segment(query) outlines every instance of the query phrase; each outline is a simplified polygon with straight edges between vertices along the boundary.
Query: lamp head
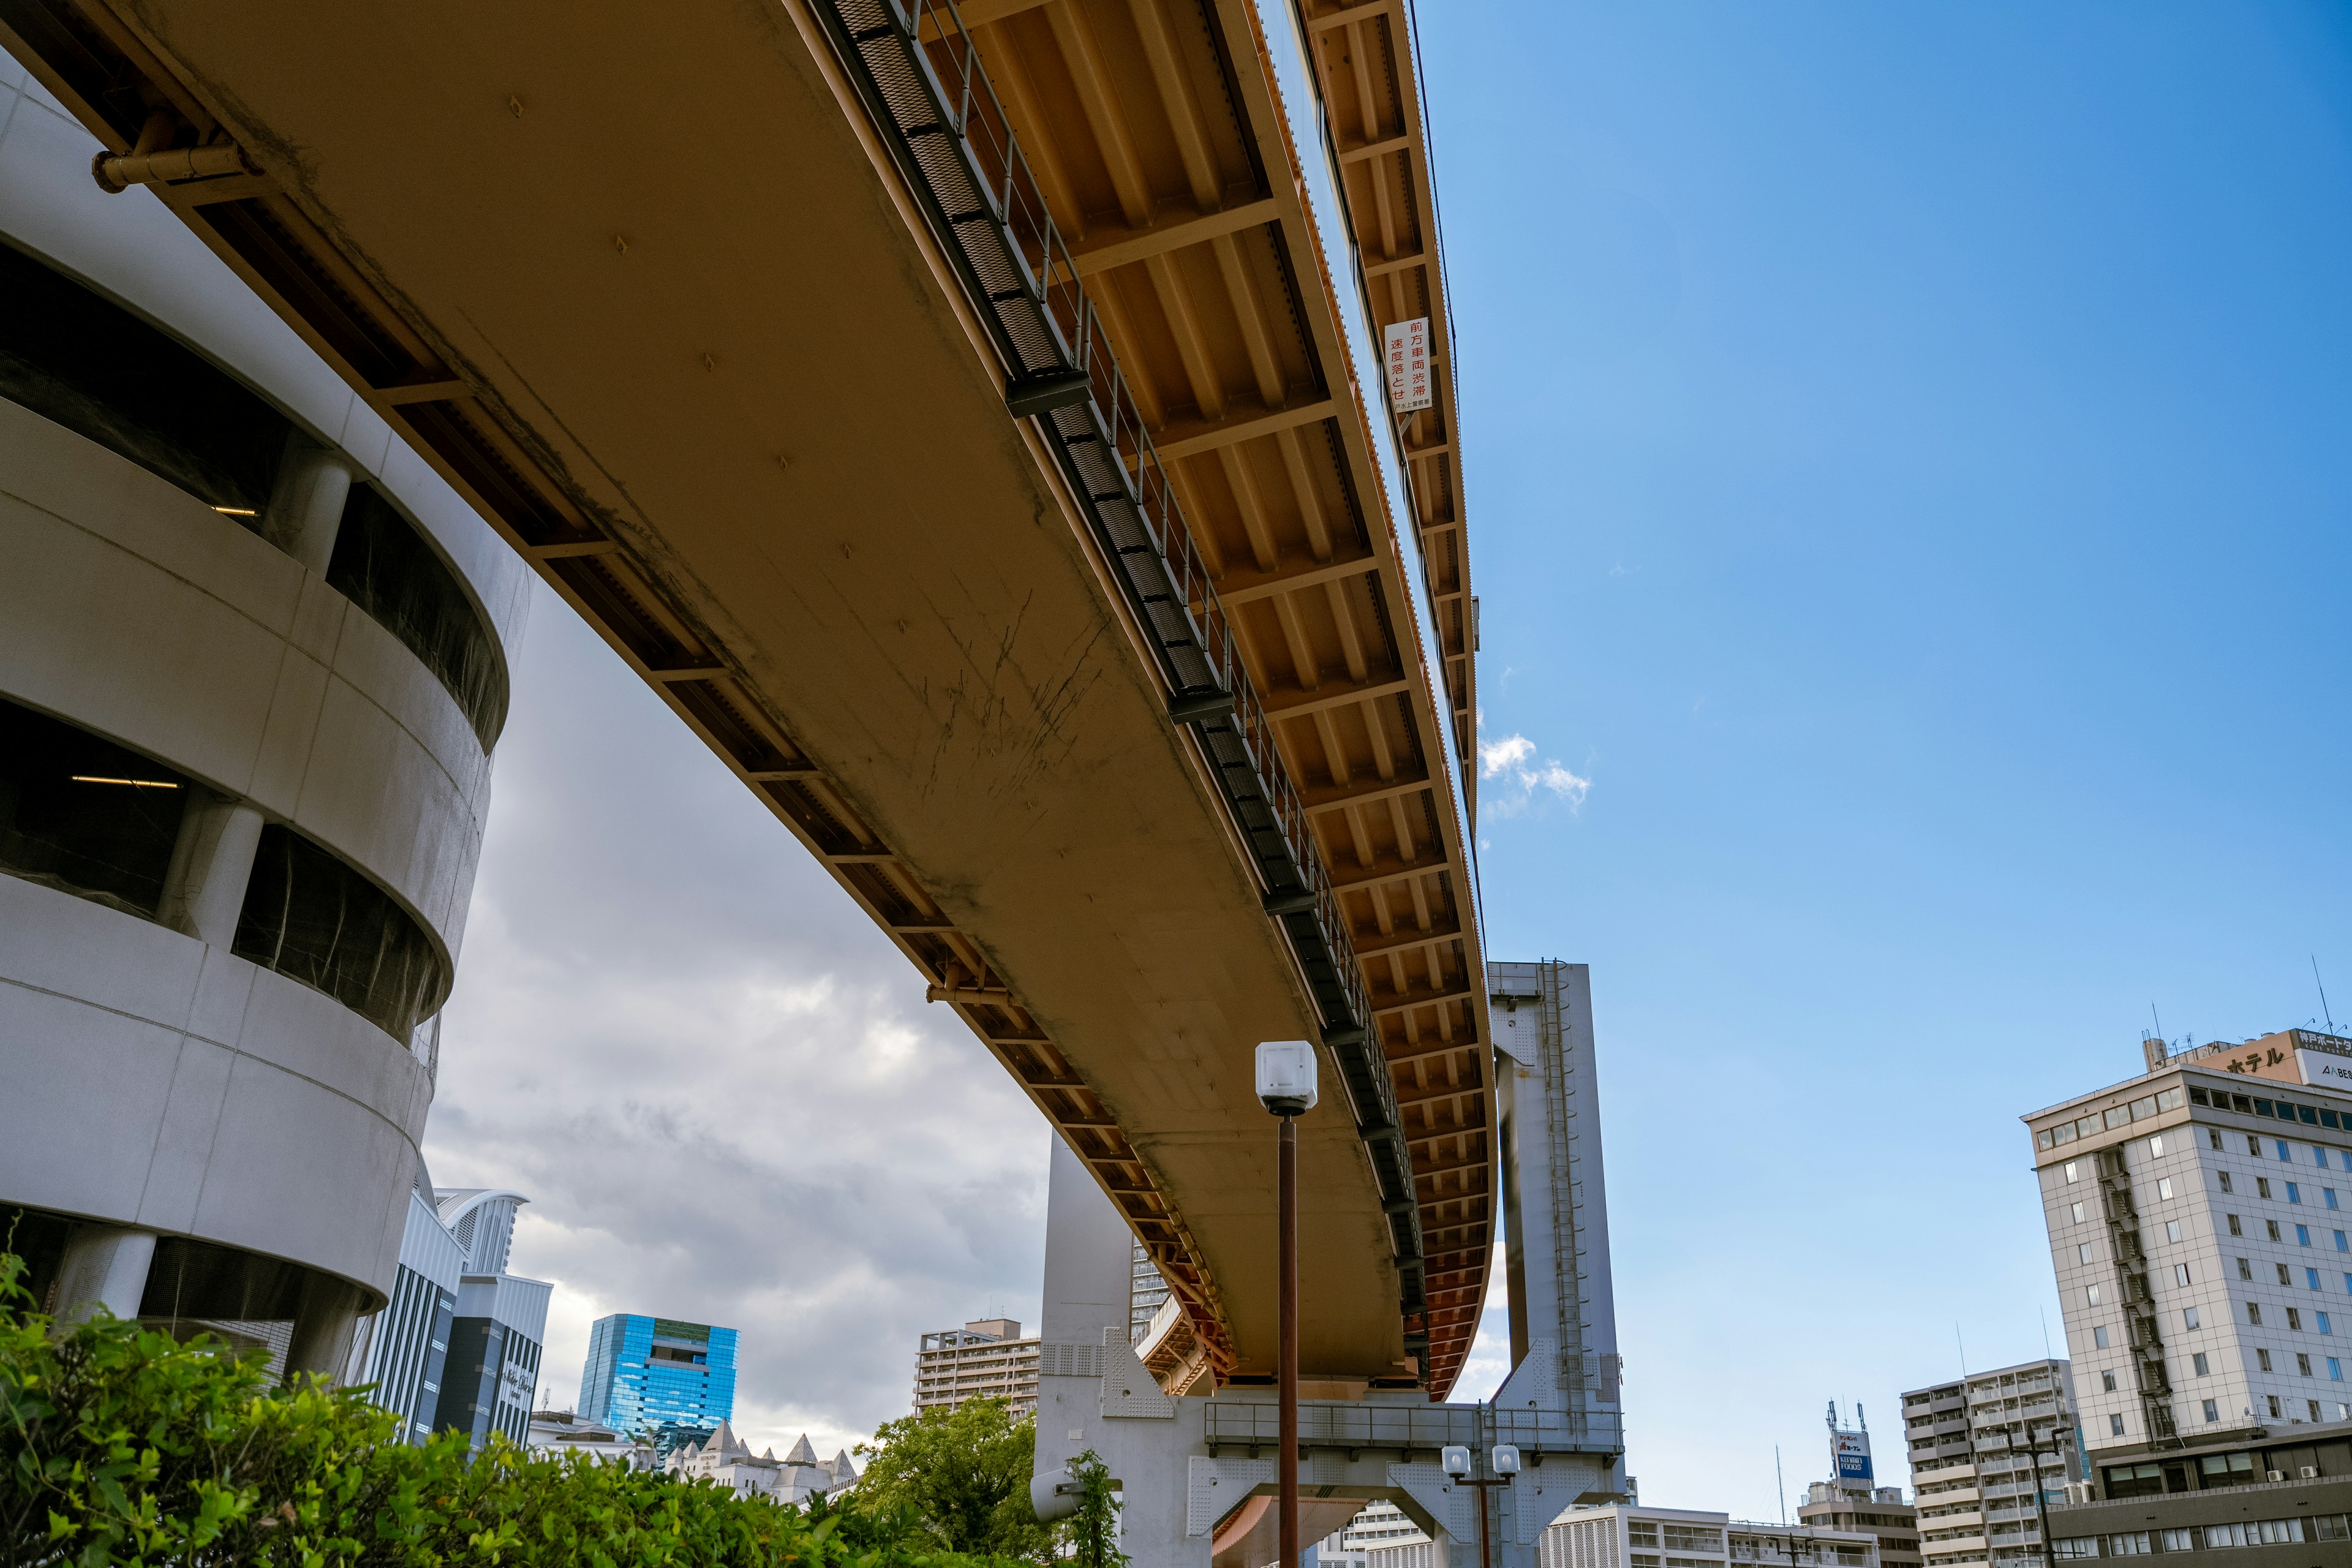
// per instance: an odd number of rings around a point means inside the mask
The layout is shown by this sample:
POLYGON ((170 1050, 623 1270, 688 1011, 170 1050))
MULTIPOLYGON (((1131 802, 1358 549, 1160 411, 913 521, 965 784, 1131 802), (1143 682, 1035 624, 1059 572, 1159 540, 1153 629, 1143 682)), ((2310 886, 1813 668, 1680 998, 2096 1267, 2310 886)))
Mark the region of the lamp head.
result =
POLYGON ((1297 1116, 1315 1106, 1318 1099, 1316 1053, 1311 1042, 1301 1040, 1260 1042, 1255 1050, 1255 1085, 1257 1096, 1271 1113, 1279 1116, 1297 1116))
POLYGON ((1448 1476, 1457 1480, 1468 1477, 1471 1467, 1470 1449, 1462 1446, 1450 1446, 1443 1448, 1441 1457, 1443 1467, 1448 1476))
POLYGON ((1520 1468, 1520 1456, 1515 1445, 1498 1444, 1491 1450, 1491 1465, 1494 1475, 1506 1478, 1518 1474, 1520 1468))

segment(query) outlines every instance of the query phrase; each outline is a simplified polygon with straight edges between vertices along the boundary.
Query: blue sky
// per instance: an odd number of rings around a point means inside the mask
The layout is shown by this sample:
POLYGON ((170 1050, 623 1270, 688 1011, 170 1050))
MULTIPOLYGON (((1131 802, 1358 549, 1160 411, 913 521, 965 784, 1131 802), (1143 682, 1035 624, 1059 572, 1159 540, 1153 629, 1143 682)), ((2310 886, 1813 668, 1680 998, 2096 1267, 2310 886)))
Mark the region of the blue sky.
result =
POLYGON ((1482 594, 1484 733, 1590 782, 1565 794, 1492 780, 1480 833, 1490 952, 1592 964, 1633 1467, 1648 1501, 1773 1515, 1772 1444, 1784 1446, 1791 1489, 1821 1475, 1823 1403, 1863 1400, 1881 1437, 1881 1479, 1903 1480, 1895 1393, 1956 1373, 2039 1355, 2056 1303, 2018 1114, 2137 1072, 2152 1002, 2172 1038, 2247 1037, 2316 1016, 2312 953, 2352 1020, 2345 717, 2352 487, 2352 14, 2289 6, 1450 4, 1420 9, 1458 340, 1475 577, 1482 594))
MULTIPOLYGON (((1823 1473, 1822 1405, 1862 1400, 1902 1481, 1895 1394, 1957 1371, 2038 1356, 2053 1290, 2018 1114, 2135 1072, 2151 1001, 2172 1037, 2244 1037, 2314 1016, 2313 953, 2352 1020, 2343 739, 2352 373, 2352 25, 2289 6, 1490 5, 1451 0, 1421 7, 1458 336, 1486 742, 1515 759, 1486 784, 1481 851, 1491 953, 1592 964, 1633 1466, 1647 1500, 1771 1517, 1775 1442, 1793 1489, 1823 1473)), ((781 1448, 804 1429, 826 1454, 904 1411, 918 1334, 999 1311, 1034 1321, 1048 1131, 803 851, 564 607, 542 593, 522 657, 427 1148, 437 1181, 528 1192, 513 1266, 556 1282, 544 1391, 568 1401, 592 1318, 623 1309, 722 1322, 742 1330, 740 1428, 781 1448)))

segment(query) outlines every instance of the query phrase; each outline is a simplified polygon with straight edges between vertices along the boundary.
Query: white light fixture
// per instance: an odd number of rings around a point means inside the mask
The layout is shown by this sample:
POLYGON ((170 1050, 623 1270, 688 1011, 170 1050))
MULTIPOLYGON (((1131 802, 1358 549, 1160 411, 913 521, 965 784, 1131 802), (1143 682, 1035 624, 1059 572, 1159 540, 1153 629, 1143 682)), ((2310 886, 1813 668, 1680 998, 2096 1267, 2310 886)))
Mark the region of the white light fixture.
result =
POLYGON ((1256 1047, 1255 1065, 1256 1094, 1268 1110, 1277 1116, 1297 1116, 1311 1109, 1318 1101, 1316 1053, 1312 1043, 1303 1040, 1261 1042, 1256 1047))
POLYGON ((1520 1468, 1520 1456, 1515 1445, 1502 1444, 1495 1447, 1491 1453, 1491 1464, 1494 1474, 1499 1477, 1508 1477, 1517 1474, 1520 1468))
POLYGON ((1467 1478, 1471 1466, 1471 1457, 1469 1447, 1461 1446, 1451 1446, 1442 1448, 1442 1466, 1448 1476, 1457 1480, 1467 1478))

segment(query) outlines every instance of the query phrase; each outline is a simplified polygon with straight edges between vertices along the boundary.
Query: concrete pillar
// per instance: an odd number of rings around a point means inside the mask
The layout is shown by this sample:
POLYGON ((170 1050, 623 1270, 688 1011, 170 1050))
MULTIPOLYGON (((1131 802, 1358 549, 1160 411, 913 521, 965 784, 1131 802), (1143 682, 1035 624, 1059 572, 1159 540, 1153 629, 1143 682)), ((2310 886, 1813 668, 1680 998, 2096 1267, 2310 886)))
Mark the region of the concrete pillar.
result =
POLYGON ((1188 1533, 1189 1483, 1192 1459, 1203 1455, 1202 1399, 1167 1399, 1137 1361, 1128 1341, 1133 1233, 1080 1160, 1056 1137, 1050 1166, 1034 1475, 1059 1478, 1067 1460, 1090 1448, 1099 1456, 1120 1488, 1122 1536, 1119 1545, 1139 1568, 1209 1568, 1211 1538, 1188 1533))
POLYGON ((215 946, 228 948, 232 943, 256 858, 263 818, 254 806, 194 788, 185 805, 158 911, 160 922, 215 946))
POLYGON ((353 476, 348 461, 341 453, 312 443, 299 435, 291 436, 265 520, 264 534, 312 572, 323 577, 331 560, 353 476))
POLYGON ((78 1226, 68 1241, 58 1279, 56 1323, 61 1327, 90 1321, 102 1310, 119 1319, 137 1318, 158 1239, 152 1231, 98 1225, 78 1226))
POLYGON ((284 1374, 289 1383, 299 1374, 313 1373, 333 1377, 341 1371, 349 1356, 358 1320, 362 1295, 356 1287, 326 1275, 312 1273, 304 1280, 285 1361, 284 1374))

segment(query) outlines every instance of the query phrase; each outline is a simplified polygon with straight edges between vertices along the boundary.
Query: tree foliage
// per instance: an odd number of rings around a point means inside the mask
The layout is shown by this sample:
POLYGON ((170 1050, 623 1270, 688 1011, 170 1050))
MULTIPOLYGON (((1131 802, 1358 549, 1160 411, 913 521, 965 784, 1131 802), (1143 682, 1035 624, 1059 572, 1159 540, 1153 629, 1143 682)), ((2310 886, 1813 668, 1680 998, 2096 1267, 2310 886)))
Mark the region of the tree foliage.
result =
POLYGON ((871 1442, 858 1445, 856 1452, 867 1461, 856 1492, 868 1507, 908 1510, 933 1542, 951 1552, 1019 1558, 1038 1563, 1052 1562, 1058 1531, 1035 1521, 1028 1494, 1034 1453, 1033 1417, 1014 1418, 1003 1399, 979 1397, 950 1410, 933 1406, 881 1426, 871 1442))
POLYGON ((60 1332, 28 1307, 19 1259, 0 1253, 0 1563, 93 1568, 100 1564, 255 1565, 258 1568, 441 1568, 457 1563, 583 1568, 980 1568, 971 1559, 940 1550, 940 1536, 898 1500, 862 1498, 800 1510, 572 1457, 535 1458, 499 1437, 478 1455, 455 1433, 413 1447, 395 1439, 395 1419, 352 1389, 273 1386, 257 1352, 238 1359, 205 1339, 186 1343, 107 1316, 60 1332))

